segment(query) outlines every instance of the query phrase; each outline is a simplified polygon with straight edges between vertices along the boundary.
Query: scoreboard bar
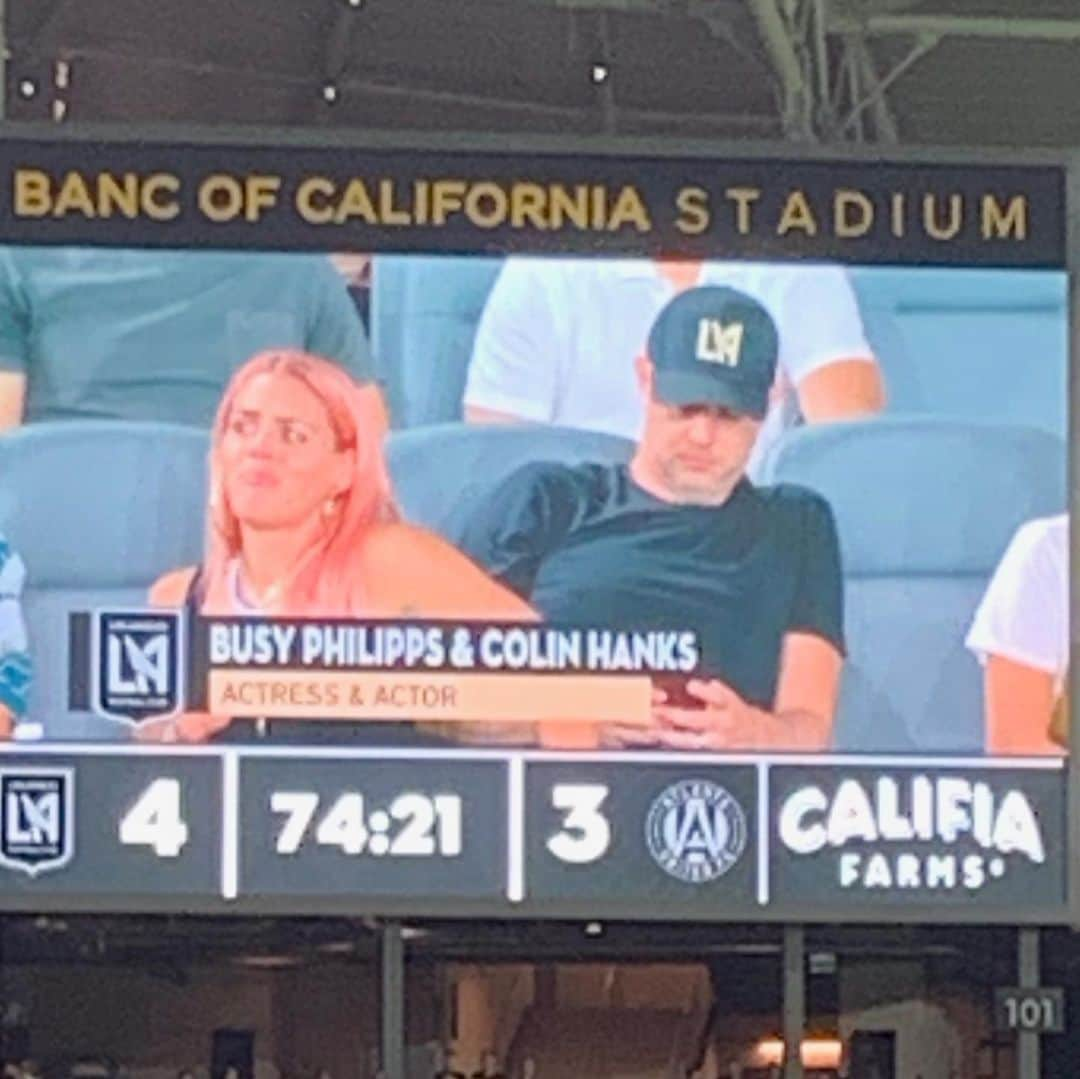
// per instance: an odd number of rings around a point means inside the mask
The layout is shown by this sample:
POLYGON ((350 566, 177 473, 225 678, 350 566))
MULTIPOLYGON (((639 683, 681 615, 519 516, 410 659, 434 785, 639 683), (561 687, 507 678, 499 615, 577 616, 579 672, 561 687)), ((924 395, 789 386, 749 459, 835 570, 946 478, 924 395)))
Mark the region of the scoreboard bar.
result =
POLYGON ((1067 924, 1065 768, 1059 760, 602 753, 437 749, 307 749, 276 747, 135 747, 15 745, 0 756, 0 909, 182 910, 291 913, 340 912, 404 915, 653 918, 696 920, 965 920, 1067 924))

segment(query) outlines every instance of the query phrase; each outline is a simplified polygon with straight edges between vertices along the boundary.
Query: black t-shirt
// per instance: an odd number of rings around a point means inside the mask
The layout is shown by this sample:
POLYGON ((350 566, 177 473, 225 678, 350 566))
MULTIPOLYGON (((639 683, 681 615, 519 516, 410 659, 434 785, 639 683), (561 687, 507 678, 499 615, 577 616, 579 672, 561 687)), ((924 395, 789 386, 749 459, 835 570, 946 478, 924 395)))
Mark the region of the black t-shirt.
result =
POLYGON ((700 675, 724 681, 751 703, 768 709, 774 706, 783 637, 788 632, 816 633, 843 651, 842 577, 835 525, 828 504, 816 493, 791 485, 756 488, 743 479, 722 506, 680 505, 658 499, 634 483, 626 465, 535 463, 514 472, 473 512, 460 545, 469 555, 530 602, 551 623, 628 630, 695 630, 701 649, 700 675))

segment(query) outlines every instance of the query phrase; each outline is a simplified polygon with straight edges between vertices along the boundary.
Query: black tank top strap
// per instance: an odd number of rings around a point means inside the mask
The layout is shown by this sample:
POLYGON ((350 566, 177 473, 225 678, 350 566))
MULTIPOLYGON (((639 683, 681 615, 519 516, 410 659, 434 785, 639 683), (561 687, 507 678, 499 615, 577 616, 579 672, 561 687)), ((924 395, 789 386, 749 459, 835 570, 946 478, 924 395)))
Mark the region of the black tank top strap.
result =
POLYGON ((185 614, 189 618, 193 618, 199 614, 205 597, 205 580, 202 565, 196 566, 187 587, 184 603, 185 614))

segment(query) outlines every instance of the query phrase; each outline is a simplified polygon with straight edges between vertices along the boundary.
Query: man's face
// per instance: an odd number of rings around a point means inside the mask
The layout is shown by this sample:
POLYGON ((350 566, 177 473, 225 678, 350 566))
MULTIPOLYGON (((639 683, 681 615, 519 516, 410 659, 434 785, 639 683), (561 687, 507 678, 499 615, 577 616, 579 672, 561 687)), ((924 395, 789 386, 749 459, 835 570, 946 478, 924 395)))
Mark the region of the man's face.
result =
POLYGON ((718 405, 701 404, 680 406, 659 401, 654 395, 652 363, 642 359, 639 363, 639 377, 646 397, 645 424, 637 453, 653 477, 663 485, 670 500, 677 503, 710 505, 725 502, 735 484, 744 474, 761 425, 760 421, 718 405))

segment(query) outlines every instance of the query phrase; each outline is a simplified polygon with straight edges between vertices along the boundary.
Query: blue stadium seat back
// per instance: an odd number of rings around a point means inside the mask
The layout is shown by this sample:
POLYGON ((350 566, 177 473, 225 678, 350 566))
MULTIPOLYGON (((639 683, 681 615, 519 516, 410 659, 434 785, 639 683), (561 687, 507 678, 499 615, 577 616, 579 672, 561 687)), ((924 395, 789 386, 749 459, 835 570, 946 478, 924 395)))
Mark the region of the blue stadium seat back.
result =
POLYGON ((199 561, 203 545, 208 437, 205 431, 173 425, 116 421, 71 421, 26 426, 0 437, 0 527, 28 567, 24 604, 35 671, 28 718, 44 725, 47 738, 127 737, 127 728, 90 714, 68 714, 68 613, 100 607, 145 607, 148 587, 165 571, 199 561))
POLYGON ((369 314, 370 318, 370 339, 375 374, 383 386, 393 422, 398 423, 401 409, 401 389, 399 375, 404 336, 403 308, 409 262, 417 256, 401 256, 383 255, 374 257, 372 261, 369 314))
POLYGON ((1013 270, 975 270, 872 267, 853 271, 853 280, 870 341, 877 351, 889 388, 889 412, 934 415, 973 420, 987 420, 1043 429, 1064 436, 1066 430, 1067 320, 1067 281, 1065 273, 1013 270))
MULTIPOLYGON (((906 725, 880 687, 875 686, 861 668, 849 659, 842 668, 839 694, 832 738, 832 748, 838 752, 912 753, 916 748, 906 725)), ((850 615, 848 630, 850 636, 850 615)))
POLYGON ((635 446, 631 442, 611 435, 549 425, 470 425, 461 422, 392 433, 388 441, 388 460, 399 505, 408 520, 436 531, 453 542, 459 538, 473 508, 485 500, 497 484, 521 466, 538 460, 577 463, 588 461, 617 462, 629 460, 635 446))
POLYGON ((409 256, 376 256, 373 266, 371 305, 372 342, 378 371, 387 393, 393 427, 404 428, 455 421, 462 419, 462 399, 477 326, 487 298, 503 263, 501 257, 409 256))
POLYGON ((837 749, 856 751, 886 750, 906 738, 923 751, 980 752, 983 744, 982 676, 977 662, 964 645, 965 634, 990 577, 1017 528, 1028 519, 1060 513, 1066 504, 1065 447, 1060 438, 1041 430, 943 419, 884 417, 876 420, 807 427, 791 432, 770 461, 767 481, 799 484, 820 491, 830 503, 837 522, 845 576, 845 628, 852 676, 859 684, 837 719, 837 749))

